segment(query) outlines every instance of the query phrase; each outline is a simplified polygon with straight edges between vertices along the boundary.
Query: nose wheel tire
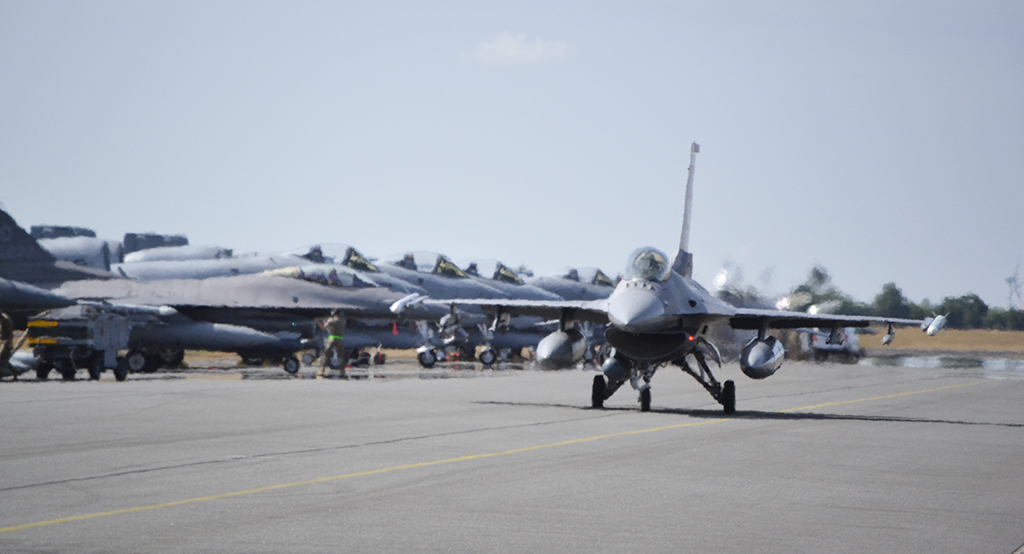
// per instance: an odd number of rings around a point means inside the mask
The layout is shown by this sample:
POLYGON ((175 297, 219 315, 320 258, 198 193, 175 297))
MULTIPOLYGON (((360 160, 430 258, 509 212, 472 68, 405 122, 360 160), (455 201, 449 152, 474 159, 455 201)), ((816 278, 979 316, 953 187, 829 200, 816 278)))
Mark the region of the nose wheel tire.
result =
POLYGON ((641 412, 649 412, 651 405, 651 393, 649 388, 645 388, 640 392, 640 396, 641 412))
POLYGON ((603 408, 603 402, 606 397, 606 383, 603 375, 596 375, 594 378, 592 388, 592 407, 598 409, 603 408))
POLYGON ((479 361, 486 366, 490 366, 494 364, 497 360, 497 356, 496 352, 492 349, 488 348, 482 352, 479 357, 479 361))
POLYGON ((426 350, 419 353, 418 356, 418 360, 421 366, 428 369, 434 366, 434 365, 437 360, 435 355, 432 350, 426 350))

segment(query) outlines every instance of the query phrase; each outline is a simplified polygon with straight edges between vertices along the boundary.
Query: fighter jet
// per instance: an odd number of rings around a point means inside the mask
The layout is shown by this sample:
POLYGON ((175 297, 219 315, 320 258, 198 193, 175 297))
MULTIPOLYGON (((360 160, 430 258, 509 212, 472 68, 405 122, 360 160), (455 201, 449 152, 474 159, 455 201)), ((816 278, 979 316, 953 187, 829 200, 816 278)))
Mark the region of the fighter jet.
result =
POLYGON ((4 312, 13 317, 23 314, 32 314, 41 312, 49 309, 65 307, 74 304, 74 301, 53 292, 26 284, 0 278, 0 312, 4 312))
POLYGON ((558 295, 566 300, 597 300, 607 298, 613 291, 616 283, 598 268, 569 268, 557 275, 527 278, 525 282, 558 295))
POLYGON ((0 278, 16 281, 47 289, 52 289, 69 280, 91 279, 109 279, 119 277, 108 271, 77 265, 71 261, 59 260, 44 248, 22 228, 4 211, 0 209, 0 278))
MULTIPOLYGON (((325 317, 337 308, 348 318, 396 321, 395 314, 388 308, 405 295, 383 288, 347 267, 308 264, 304 266, 273 270, 258 274, 193 280, 187 279, 147 281, 124 280, 104 281, 75 281, 66 283, 55 291, 69 298, 118 305, 161 307, 169 309, 188 320, 171 321, 164 317, 163 325, 148 325, 133 333, 132 348, 127 360, 131 369, 144 370, 158 367, 162 350, 176 352, 197 348, 238 352, 245 360, 282 359, 286 370, 292 373, 299 368, 291 353, 299 350, 318 346, 308 342, 318 337, 316 319, 325 317)), ((369 332, 354 332, 351 343, 346 336, 346 349, 367 347, 356 340, 369 332)), ((433 312, 423 311, 419 317, 439 317, 444 310, 436 307, 433 312)), ((390 334, 377 334, 378 342, 389 346, 390 334)))
POLYGON ((921 320, 831 315, 734 307, 716 298, 692 278, 692 255, 688 249, 694 169, 699 146, 692 144, 685 196, 683 224, 678 251, 673 262, 663 252, 651 247, 639 247, 629 256, 624 277, 607 299, 590 301, 538 302, 534 301, 505 302, 476 299, 449 301, 421 300, 430 303, 478 306, 500 317, 503 313, 540 315, 559 319, 561 327, 538 344, 537 359, 543 367, 562 367, 576 362, 583 351, 579 334, 571 333, 582 320, 608 324, 606 339, 615 351, 602 367, 602 374, 595 376, 591 390, 592 407, 599 408, 627 379, 638 393, 641 411, 649 411, 651 404, 650 380, 659 368, 675 365, 698 381, 729 415, 735 411, 735 384, 730 379, 721 384, 714 376, 707 362, 708 358, 721 365, 718 349, 706 338, 712 322, 725 321, 734 329, 756 330, 757 334, 741 351, 739 363, 744 374, 753 379, 763 379, 775 373, 783 363, 785 349, 778 339, 768 334, 771 328, 831 327, 830 341, 838 341, 843 327, 865 327, 874 322, 897 325, 920 325, 921 320))
MULTIPOLYGON (((245 357, 272 357, 283 360, 286 370, 297 371, 298 365, 292 353, 303 347, 316 332, 313 320, 339 308, 346 316, 394 321, 397 317, 387 308, 409 291, 423 293, 422 289, 407 286, 399 294, 379 286, 373 279, 346 267, 323 267, 296 256, 294 261, 304 263, 308 267, 294 267, 263 275, 244 275, 201 280, 168 280, 144 282, 126 279, 87 279, 93 272, 77 272, 55 260, 7 214, 0 211, 0 277, 23 276, 34 282, 45 282, 56 288, 61 296, 87 304, 89 309, 57 314, 65 320, 76 319, 94 335, 104 335, 95 322, 105 318, 122 318, 131 329, 127 343, 117 348, 130 348, 127 358, 129 370, 150 370, 161 364, 173 365, 180 360, 184 349, 205 349, 238 352, 245 357)), ((423 317, 437 318, 448 310, 438 308, 434 312, 424 311, 423 317)), ((115 369, 116 361, 105 355, 101 368, 115 369)), ((90 363, 101 363, 90 353, 86 353, 90 363)), ((78 352, 88 345, 74 345, 78 352)))

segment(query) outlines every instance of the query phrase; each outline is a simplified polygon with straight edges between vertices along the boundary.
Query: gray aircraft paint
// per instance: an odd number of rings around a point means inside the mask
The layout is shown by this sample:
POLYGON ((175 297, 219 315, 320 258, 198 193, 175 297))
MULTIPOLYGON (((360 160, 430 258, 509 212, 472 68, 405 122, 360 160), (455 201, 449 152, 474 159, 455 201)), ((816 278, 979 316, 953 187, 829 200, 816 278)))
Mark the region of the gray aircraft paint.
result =
POLYGON ((38 243, 58 260, 74 263, 79 266, 100 270, 109 271, 112 261, 108 242, 102 239, 87 237, 64 237, 51 239, 39 239, 38 243))
POLYGON ((164 260, 129 262, 112 265, 112 271, 131 279, 148 281, 174 279, 205 279, 219 277, 252 274, 274 269, 307 264, 310 260, 287 254, 263 254, 253 253, 230 258, 186 260, 164 260))
POLYGON ((34 313, 53 308, 58 308, 72 305, 74 301, 50 291, 22 283, 0 278, 0 311, 7 312, 25 312, 34 313))
MULTIPOLYGON (((846 327, 865 327, 872 322, 907 325, 923 325, 924 321, 887 318, 844 316, 734 307, 716 298, 689 276, 692 271, 692 255, 688 250, 690 209, 695 157, 700 148, 694 143, 691 149, 691 162, 688 172, 684 221, 678 254, 673 264, 664 253, 650 247, 638 248, 628 257, 625 276, 606 300, 547 303, 531 301, 503 302, 478 299, 450 301, 446 304, 477 306, 492 312, 498 310, 560 318, 561 329, 545 338, 538 347, 538 360, 543 366, 552 368, 573 363, 582 352, 575 322, 586 320, 609 324, 605 337, 616 350, 602 368, 603 375, 596 376, 592 393, 593 407, 599 407, 627 379, 639 393, 642 410, 650 409, 650 380, 659 367, 673 363, 695 378, 730 414, 735 408, 735 390, 732 381, 718 383, 705 360, 720 361, 718 350, 706 338, 711 323, 726 321, 733 329, 755 329, 759 335, 745 346, 740 356, 740 367, 749 378, 761 379, 771 375, 782 365, 784 350, 778 340, 766 334, 770 328, 827 327, 836 330, 846 327), (698 364, 699 372, 689 367, 688 356, 698 364)), ((424 300, 425 304, 445 305, 444 301, 424 300)))
POLYGON ((218 246, 190 245, 174 246, 159 247, 136 251, 124 256, 123 262, 130 263, 160 261, 176 261, 199 260, 219 259, 232 257, 232 251, 218 246))
POLYGON ((526 282, 532 285, 557 295, 565 300, 600 300, 608 297, 615 288, 609 286, 596 284, 587 280, 581 280, 580 275, 584 270, 570 268, 558 275, 526 278, 526 282))
POLYGON ((45 249, 22 228, 14 220, 8 213, 0 209, 0 278, 21 282, 47 289, 51 289, 68 280, 85 279, 110 279, 118 277, 107 271, 79 266, 71 262, 59 260, 45 249))

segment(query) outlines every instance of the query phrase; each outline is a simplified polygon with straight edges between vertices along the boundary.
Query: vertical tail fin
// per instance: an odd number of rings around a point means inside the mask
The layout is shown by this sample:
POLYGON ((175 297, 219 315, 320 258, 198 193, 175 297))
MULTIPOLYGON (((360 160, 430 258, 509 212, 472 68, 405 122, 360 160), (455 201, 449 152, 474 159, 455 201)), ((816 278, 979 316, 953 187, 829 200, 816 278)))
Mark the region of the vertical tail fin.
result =
POLYGON ((39 243, 22 228, 15 221, 7 212, 0 210, 0 277, 15 279, 13 275, 7 275, 17 266, 28 263, 36 263, 53 264, 56 260, 53 255, 39 245, 39 243))
POLYGON ((692 253, 689 252, 689 246, 688 246, 692 213, 692 190, 696 155, 700 150, 699 144, 694 142, 691 146, 690 159, 690 163, 688 169, 688 175, 685 192, 685 199, 682 230, 680 240, 679 249, 674 260, 672 270, 689 279, 692 275, 692 253))
POLYGON ((114 277, 109 272, 76 266, 72 263, 59 261, 48 251, 44 248, 7 213, 0 209, 0 278, 21 282, 45 288, 53 288, 68 280, 107 278, 114 277))

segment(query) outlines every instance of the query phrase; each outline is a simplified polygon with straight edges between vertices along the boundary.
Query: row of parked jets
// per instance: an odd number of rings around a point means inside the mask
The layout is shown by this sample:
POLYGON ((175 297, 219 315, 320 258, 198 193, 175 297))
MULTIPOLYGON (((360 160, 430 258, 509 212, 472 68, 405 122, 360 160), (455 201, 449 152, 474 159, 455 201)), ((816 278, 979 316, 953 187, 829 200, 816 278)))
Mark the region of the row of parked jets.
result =
POLYGON ((735 384, 716 380, 710 367, 723 361, 708 332, 714 323, 757 333, 740 351, 739 365, 746 376, 760 380, 777 372, 786 350, 770 329, 796 329, 828 334, 830 342, 841 340, 843 328, 889 325, 883 343, 891 343, 895 325, 917 325, 933 336, 945 323, 941 316, 924 320, 834 315, 734 307, 718 299, 692 279, 692 255, 688 249, 693 178, 698 144, 692 144, 679 249, 673 260, 656 248, 640 247, 628 257, 625 274, 614 280, 599 270, 571 270, 553 277, 525 277, 496 260, 478 260, 457 264, 439 253, 417 252, 378 261, 345 244, 324 244, 292 253, 235 255, 222 248, 173 244, 135 250, 148 237, 135 235, 118 245, 87 236, 46 238, 54 229, 33 228, 34 237, 0 210, 0 309, 13 315, 17 325, 27 327, 37 377, 45 379, 53 369, 70 379, 79 367, 95 378, 109 368, 120 381, 130 372, 179 365, 186 349, 237 352, 245 361, 279 360, 290 374, 299 371, 298 353, 323 348, 319 321, 333 313, 347 320, 344 344, 356 359, 380 348, 417 349, 420 363, 429 368, 443 354, 475 355, 485 365, 496 363, 500 354, 534 347, 536 363, 547 370, 576 366, 604 344, 601 372, 593 378, 591 404, 597 408, 623 384, 630 381, 643 411, 651 409, 650 380, 659 368, 677 366, 703 386, 728 414, 735 411, 735 384))

